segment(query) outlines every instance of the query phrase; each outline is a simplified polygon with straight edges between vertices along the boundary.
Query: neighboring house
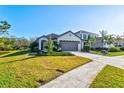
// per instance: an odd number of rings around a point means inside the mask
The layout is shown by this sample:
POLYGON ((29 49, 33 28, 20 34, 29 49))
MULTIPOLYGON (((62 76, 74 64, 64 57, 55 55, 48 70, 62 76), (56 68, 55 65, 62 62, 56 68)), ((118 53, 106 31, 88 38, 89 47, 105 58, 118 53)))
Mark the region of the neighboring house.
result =
POLYGON ((53 33, 48 35, 39 37, 36 41, 37 41, 39 46, 38 45, 39 49, 40 50, 44 50, 45 48, 44 47, 46 46, 46 42, 47 42, 49 37, 51 37, 51 39, 59 42, 61 46, 61 50, 64 51, 81 51, 81 50, 85 44, 85 40, 89 39, 88 38, 88 36, 93 37, 98 37, 98 34, 93 33, 81 30, 82 31, 79 31, 75 33, 71 32, 73 31, 68 31, 60 35, 54 34, 53 33))
POLYGON ((124 47, 124 35, 120 37, 123 39, 121 40, 116 44, 122 47, 124 47))
POLYGON ((120 36, 122 40, 119 41, 115 43, 115 41, 113 44, 109 45, 108 44, 104 42, 103 44, 102 42, 102 38, 101 37, 97 37, 96 40, 96 41, 93 45, 92 43, 92 48, 108 48, 113 47, 119 45, 117 46, 124 47, 124 36, 120 36))
POLYGON ((108 44, 104 42, 103 44, 102 39, 101 37, 97 37, 96 40, 96 42, 92 44, 92 48, 95 48, 93 49, 98 48, 109 48, 115 46, 113 44, 109 45, 108 44))

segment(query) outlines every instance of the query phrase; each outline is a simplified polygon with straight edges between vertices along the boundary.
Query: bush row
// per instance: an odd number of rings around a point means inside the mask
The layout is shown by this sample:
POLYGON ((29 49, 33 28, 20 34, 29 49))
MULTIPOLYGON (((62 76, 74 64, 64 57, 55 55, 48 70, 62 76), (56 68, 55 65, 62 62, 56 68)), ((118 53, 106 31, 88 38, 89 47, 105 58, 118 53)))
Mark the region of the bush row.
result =
POLYGON ((84 46, 82 50, 82 51, 87 52, 89 52, 91 50, 96 50, 100 51, 105 50, 109 52, 121 52, 119 51, 123 50, 118 47, 105 48, 96 48, 94 49, 89 46, 84 46))
POLYGON ((43 56, 74 56, 74 54, 67 52, 53 52, 49 54, 47 53, 38 54, 36 55, 43 56))
POLYGON ((108 49, 110 53, 111 52, 120 52, 121 51, 119 47, 112 47, 108 49))

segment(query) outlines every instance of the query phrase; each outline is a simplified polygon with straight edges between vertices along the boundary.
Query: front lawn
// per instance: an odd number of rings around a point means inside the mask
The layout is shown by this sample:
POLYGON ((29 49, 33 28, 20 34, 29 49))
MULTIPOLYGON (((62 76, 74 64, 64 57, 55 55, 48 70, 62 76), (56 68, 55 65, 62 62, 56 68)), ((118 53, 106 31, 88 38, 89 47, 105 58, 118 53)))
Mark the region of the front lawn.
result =
MULTIPOLYGON (((119 56, 124 55, 124 51, 120 51, 122 52, 109 52, 105 55, 108 56, 119 56)), ((91 53, 100 55, 104 55, 100 52, 102 51, 96 51, 94 50, 89 53, 91 53)))
POLYGON ((0 51, 0 56, 5 54, 9 53, 9 51, 0 51))
POLYGON ((27 54, 26 55, 27 51, 15 51, 0 57, 0 87, 3 88, 9 88, 7 87, 16 88, 22 88, 38 87, 57 77, 62 74, 66 72, 79 66, 87 63, 91 61, 91 60, 86 58, 75 56, 32 56, 27 54))
POLYGON ((100 72, 92 83, 90 87, 93 88, 124 88, 124 70, 119 68, 107 65, 104 69, 100 72))

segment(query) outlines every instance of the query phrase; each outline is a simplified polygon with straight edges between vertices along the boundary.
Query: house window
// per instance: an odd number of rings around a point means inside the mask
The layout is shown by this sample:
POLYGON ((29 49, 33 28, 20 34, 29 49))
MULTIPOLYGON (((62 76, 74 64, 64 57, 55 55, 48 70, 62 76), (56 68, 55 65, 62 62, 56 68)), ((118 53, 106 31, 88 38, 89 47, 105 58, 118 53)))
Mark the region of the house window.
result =
POLYGON ((84 47, 86 44, 86 42, 84 42, 84 47))
POLYGON ((83 34, 83 39, 87 39, 87 38, 86 34, 83 34))
POLYGON ((88 38, 91 38, 91 35, 89 33, 88 38))

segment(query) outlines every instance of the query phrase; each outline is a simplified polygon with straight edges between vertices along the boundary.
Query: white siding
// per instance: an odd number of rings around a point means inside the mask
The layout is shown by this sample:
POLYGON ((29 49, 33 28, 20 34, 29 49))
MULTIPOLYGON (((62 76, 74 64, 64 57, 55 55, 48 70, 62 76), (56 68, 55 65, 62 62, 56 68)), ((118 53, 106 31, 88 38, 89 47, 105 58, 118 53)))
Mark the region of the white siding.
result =
POLYGON ((38 43, 39 49, 40 51, 41 49, 41 42, 42 40, 46 40, 47 42, 48 39, 44 37, 43 37, 39 39, 39 45, 38 43))
POLYGON ((79 41, 80 43, 78 45, 78 51, 81 51, 81 39, 74 35, 73 33, 69 32, 67 33, 66 34, 59 37, 58 40, 59 41, 63 40, 64 41, 79 41))
POLYGON ((81 39, 76 36, 70 32, 64 35, 59 37, 58 40, 58 41, 62 40, 71 41, 81 41, 81 39))

